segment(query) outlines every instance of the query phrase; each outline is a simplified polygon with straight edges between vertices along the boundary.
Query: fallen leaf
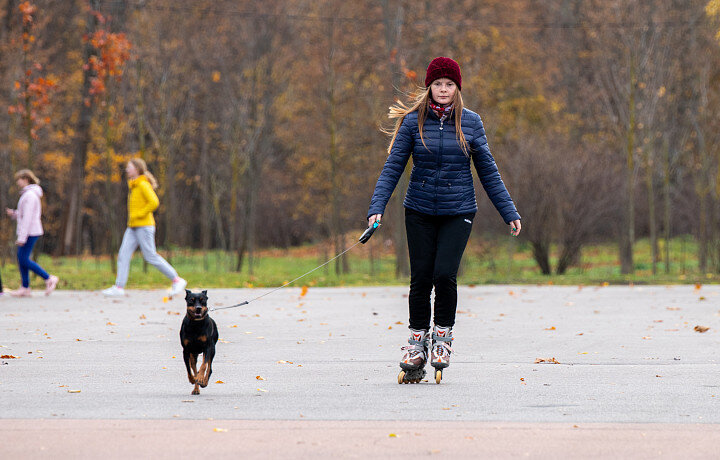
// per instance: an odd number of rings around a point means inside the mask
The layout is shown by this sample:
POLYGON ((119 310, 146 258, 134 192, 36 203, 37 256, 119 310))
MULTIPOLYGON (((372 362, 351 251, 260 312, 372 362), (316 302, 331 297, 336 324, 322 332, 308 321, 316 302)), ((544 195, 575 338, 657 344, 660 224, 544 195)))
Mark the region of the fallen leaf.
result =
POLYGON ((677 311, 682 309, 679 307, 666 307, 667 310, 672 311, 677 311))
POLYGON ((557 358, 554 357, 550 358, 536 358, 535 363, 534 361, 535 364, 539 363, 543 363, 560 364, 556 359, 557 358))
POLYGON ((397 438, 398 436, 398 435, 394 433, 390 433, 388 436, 392 438, 397 438))
POLYGON ((167 296, 164 296, 162 299, 163 303, 168 303, 169 299, 167 296))
POLYGON ((117 324, 110 321, 106 323, 106 325, 110 326, 114 326, 117 325, 117 324))
POLYGON ((703 301, 707 299, 705 298, 707 297, 701 296, 699 297, 699 301, 703 301))
POLYGON ((556 327, 555 326, 551 326, 553 327, 546 328, 543 330, 556 330, 556 327))
POLYGON ((21 358, 13 355, 2 355, 1 357, 0 355, 0 359, 19 359, 21 358))
POLYGON ((67 390, 68 393, 79 393, 82 391, 80 390, 67 390))
POLYGON ((224 384, 225 382, 221 380, 218 380, 214 383, 219 384, 224 384))
POLYGON ((398 325, 402 325, 403 323, 402 321, 398 321, 394 324, 398 325))
POLYGON ((650 340, 653 338, 650 336, 643 336, 642 339, 646 340, 650 340))
POLYGON ((214 428, 213 431, 216 432, 226 432, 229 430, 222 428, 214 428))
POLYGON ((256 380, 267 380, 263 377, 258 375, 257 377, 256 375, 256 380))
POLYGON ((696 283, 695 286, 695 290, 700 290, 702 286, 702 284, 698 283, 696 283))
POLYGON ((308 290, 308 286, 307 285, 303 285, 301 289, 300 297, 303 297, 307 294, 308 290))
POLYGON ((143 314, 141 315, 140 315, 139 319, 147 319, 145 315, 143 314))
POLYGON ((709 328, 709 327, 698 325, 697 324, 694 328, 694 330, 700 333, 703 333, 710 329, 709 328))
POLYGON ((262 392, 267 392, 267 390, 259 388, 258 387, 257 391, 262 392))

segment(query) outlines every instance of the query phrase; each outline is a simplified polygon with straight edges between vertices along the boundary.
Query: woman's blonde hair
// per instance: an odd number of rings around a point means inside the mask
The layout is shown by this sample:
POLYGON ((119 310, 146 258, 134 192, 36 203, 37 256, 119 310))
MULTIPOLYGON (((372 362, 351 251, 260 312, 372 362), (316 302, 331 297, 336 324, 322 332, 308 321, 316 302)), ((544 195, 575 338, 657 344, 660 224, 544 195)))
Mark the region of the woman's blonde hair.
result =
POLYGON ((22 178, 26 180, 31 184, 35 184, 39 185, 40 181, 37 177, 31 170, 27 169, 23 169, 15 172, 15 180, 22 178))
MULTIPOLYGON (((392 119, 396 119, 395 125, 393 130, 383 130, 392 137, 388 147, 388 155, 391 151, 400 127, 405 117, 410 113, 418 111, 418 128, 422 144, 427 149, 423 135, 423 126, 430 108, 431 93, 431 89, 429 88, 419 88, 415 93, 410 95, 413 104, 409 108, 406 104, 399 100, 389 108, 388 118, 392 119)), ((470 148, 461 128, 461 120, 463 108, 464 107, 460 91, 458 88, 452 100, 455 125, 456 137, 461 148, 464 154, 469 157, 470 148)))
POLYGON ((156 179, 149 171, 146 162, 141 158, 137 157, 129 160, 137 170, 139 175, 144 175, 148 180, 153 188, 154 189, 158 188, 158 183, 156 179))

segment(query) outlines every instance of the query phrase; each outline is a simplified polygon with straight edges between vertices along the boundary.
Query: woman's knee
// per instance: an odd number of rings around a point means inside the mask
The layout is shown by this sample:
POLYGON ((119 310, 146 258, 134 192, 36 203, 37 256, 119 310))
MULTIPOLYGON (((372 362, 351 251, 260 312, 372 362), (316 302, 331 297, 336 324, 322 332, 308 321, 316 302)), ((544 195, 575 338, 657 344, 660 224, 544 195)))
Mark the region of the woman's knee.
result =
POLYGON ((433 284, 436 286, 456 286, 457 282, 457 272, 440 271, 433 274, 433 284))

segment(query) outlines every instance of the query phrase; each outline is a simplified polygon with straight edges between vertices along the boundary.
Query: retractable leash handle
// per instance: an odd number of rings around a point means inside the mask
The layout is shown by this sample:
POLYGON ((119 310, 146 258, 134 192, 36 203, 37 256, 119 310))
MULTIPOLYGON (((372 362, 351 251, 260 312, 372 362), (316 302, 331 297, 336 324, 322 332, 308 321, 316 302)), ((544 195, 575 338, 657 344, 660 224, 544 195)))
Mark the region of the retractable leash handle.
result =
POLYGON ((375 221, 372 225, 368 227, 360 237, 359 240, 360 243, 365 244, 371 237, 375 231, 375 230, 379 228, 381 224, 380 221, 375 221))

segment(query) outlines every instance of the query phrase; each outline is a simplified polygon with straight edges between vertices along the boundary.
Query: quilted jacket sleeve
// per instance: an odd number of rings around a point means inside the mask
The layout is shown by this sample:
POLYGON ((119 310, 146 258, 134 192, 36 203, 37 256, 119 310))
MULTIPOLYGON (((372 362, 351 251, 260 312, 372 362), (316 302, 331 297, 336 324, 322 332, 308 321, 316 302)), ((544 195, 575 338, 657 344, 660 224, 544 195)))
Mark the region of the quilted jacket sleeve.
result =
POLYGON ((472 158, 480 180, 488 196, 506 223, 521 219, 518 213, 510 195, 506 188, 494 159, 489 149, 485 132, 482 120, 478 117, 474 130, 473 137, 471 144, 472 150, 472 158))
POLYGON ((137 191, 143 196, 144 205, 136 209, 129 210, 130 218, 136 220, 142 219, 157 209, 159 205, 159 200, 150 183, 146 181, 141 181, 138 185, 139 190, 137 191))
POLYGON ((386 161, 376 185, 371 201, 367 217, 377 214, 384 214, 385 208, 405 168, 412 151, 414 141, 413 130, 411 126, 411 121, 406 117, 403 121, 399 129, 390 153, 386 161))

